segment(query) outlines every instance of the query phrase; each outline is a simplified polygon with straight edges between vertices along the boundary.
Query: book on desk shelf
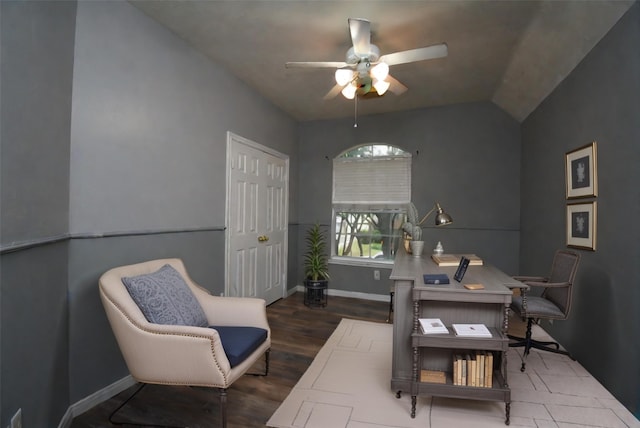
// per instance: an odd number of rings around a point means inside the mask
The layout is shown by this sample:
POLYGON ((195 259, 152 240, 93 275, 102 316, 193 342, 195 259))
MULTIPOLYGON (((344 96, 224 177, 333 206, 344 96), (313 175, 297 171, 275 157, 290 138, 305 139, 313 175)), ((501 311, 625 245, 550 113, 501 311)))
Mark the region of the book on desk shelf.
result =
POLYGON ((420 318, 419 321, 422 333, 425 334, 447 334, 450 332, 440 319, 432 319, 420 318))
POLYGON ((449 278, 447 274, 425 274, 424 273, 423 278, 425 284, 432 284, 436 285, 443 284, 448 284, 450 283, 449 278))
POLYGON ((443 384, 446 383, 446 376, 444 371, 430 370, 420 370, 420 382, 441 383, 443 384))
POLYGON ((493 386, 493 353, 489 351, 480 350, 474 352, 470 351, 465 353, 457 353, 453 354, 452 373, 453 384, 457 385, 490 388, 493 386))
POLYGON ((458 266, 462 257, 469 259, 469 266, 479 266, 483 265, 483 260, 475 254, 443 254, 439 255, 433 254, 432 259, 437 265, 442 267, 451 266, 458 266))
POLYGON ((462 337, 467 337, 488 338, 492 337, 492 334, 484 324, 451 324, 457 336, 462 337))

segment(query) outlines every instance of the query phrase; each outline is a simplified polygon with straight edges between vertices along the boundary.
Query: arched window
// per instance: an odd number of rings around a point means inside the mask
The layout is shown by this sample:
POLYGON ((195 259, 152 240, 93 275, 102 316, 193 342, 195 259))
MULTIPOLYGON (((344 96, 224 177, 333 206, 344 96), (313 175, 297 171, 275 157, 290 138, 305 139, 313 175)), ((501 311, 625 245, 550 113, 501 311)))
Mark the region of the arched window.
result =
POLYGON ((405 220, 406 207, 411 198, 411 154, 395 146, 379 143, 370 143, 347 150, 333 160, 333 184, 332 201, 333 215, 332 260, 347 263, 391 262, 402 241, 401 227, 405 220))

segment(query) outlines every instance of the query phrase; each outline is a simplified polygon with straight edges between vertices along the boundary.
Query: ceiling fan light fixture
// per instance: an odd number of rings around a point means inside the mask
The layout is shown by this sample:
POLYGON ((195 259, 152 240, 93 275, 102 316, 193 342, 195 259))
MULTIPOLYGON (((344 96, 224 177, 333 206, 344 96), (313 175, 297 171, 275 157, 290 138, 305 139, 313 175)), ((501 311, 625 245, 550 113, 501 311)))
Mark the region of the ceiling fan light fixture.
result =
POLYGON ((373 85, 376 91, 380 96, 384 94, 389 88, 390 87, 390 83, 386 81, 382 80, 376 80, 373 85))
POLYGON ((370 72, 372 76, 380 81, 384 81, 387 77, 389 74, 389 66, 385 62, 381 62, 372 68, 371 68, 370 72))
POLYGON ((337 84, 343 86, 348 84, 353 78, 353 71, 349 69, 337 69, 335 73, 335 79, 337 84))
POLYGON ((368 78, 362 79, 361 78, 358 82, 357 89, 357 93, 363 95, 368 94, 371 90, 373 85, 372 84, 372 79, 367 77, 368 78))
POLYGON ((357 87, 352 83, 344 87, 342 91, 341 92, 344 97, 350 100, 354 98, 356 93, 357 87))

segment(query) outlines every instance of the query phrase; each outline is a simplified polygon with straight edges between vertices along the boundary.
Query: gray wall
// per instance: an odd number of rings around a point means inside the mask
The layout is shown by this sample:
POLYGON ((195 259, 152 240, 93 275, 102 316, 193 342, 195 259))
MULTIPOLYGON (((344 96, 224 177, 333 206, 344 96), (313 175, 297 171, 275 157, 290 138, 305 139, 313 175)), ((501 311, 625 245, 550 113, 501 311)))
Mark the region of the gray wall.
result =
MULTIPOLYGON (((225 135, 228 130, 290 155, 289 288, 300 283, 298 248, 302 249, 305 230, 316 221, 330 225, 331 159, 347 148, 370 141, 395 144, 413 153, 413 198, 421 213, 426 211, 438 200, 456 220, 452 226, 424 231, 428 249, 440 239, 448 252, 475 252, 507 272, 534 273, 547 272, 553 250, 564 247, 564 152, 597 139, 600 181, 598 251, 584 252, 572 320, 555 323, 551 330, 607 388, 638 416, 639 305, 638 230, 638 192, 639 126, 635 120, 640 107, 639 10, 638 3, 564 83, 521 126, 492 104, 478 103, 359 118, 357 129, 350 120, 297 123, 125 2, 0 2, 1 62, 0 265, 0 426, 4 427, 18 408, 23 408, 23 426, 48 427, 57 425, 70 405, 127 375, 95 289, 99 275, 110 267, 157 257, 181 256, 194 279, 215 293, 222 291, 224 225, 225 135)), ((332 289, 387 295, 389 271, 383 271, 382 281, 373 281, 372 268, 331 265, 332 289)))
POLYGON ((595 252, 580 250, 582 257, 578 272, 574 294, 574 305, 569 320, 543 326, 576 356, 579 362, 638 417, 640 413, 640 287, 640 227, 638 223, 640 216, 640 123, 638 116, 640 109, 640 4, 636 3, 622 19, 582 62, 523 124, 521 271, 525 274, 548 274, 554 249, 565 247, 565 181, 564 154, 593 141, 597 142, 598 183, 597 210, 597 246, 595 252))
POLYGON ((0 157, 1 161, 0 188, 1 211, 0 238, 2 246, 0 284, 1 305, 0 310, 0 426, 7 426, 12 415, 22 406, 24 426, 44 427, 60 420, 69 403, 67 304, 67 244, 69 197, 69 165, 72 75, 76 6, 73 2, 4 2, 0 3, 1 18, 0 29, 1 46, 0 73, 2 95, 0 103, 1 115, 0 157), (49 245, 13 252, 16 247, 51 240, 49 245))
MULTIPOLYGON (((55 427, 71 405, 128 375, 98 298, 97 285, 98 276, 111 267, 161 257, 181 257, 195 280, 216 294, 224 290, 224 250, 226 135, 228 130, 289 155, 291 164, 296 165, 297 123, 281 111, 126 2, 1 2, 2 32, 2 215, 0 375, 2 380, 0 426, 6 426, 18 407, 23 409, 23 426, 55 427)), ((290 169, 290 192, 295 193, 297 179, 295 166, 290 169)), ((291 197, 289 218, 297 216, 295 197, 291 197)))
MULTIPOLYGON (((441 240, 446 252, 464 252, 475 253, 507 272, 518 272, 520 205, 520 128, 518 123, 492 103, 472 103, 452 106, 359 117, 357 129, 353 127, 353 119, 307 122, 300 125, 300 166, 299 185, 300 195, 314 195, 299 202, 301 235, 298 244, 304 249, 304 231, 317 220, 322 224, 326 233, 331 222, 331 201, 332 159, 347 149, 368 142, 380 142, 398 146, 412 154, 412 199, 421 214, 426 214, 437 200, 454 219, 453 225, 438 228, 432 226, 424 231, 425 245, 429 251, 441 240)), ((381 270, 381 281, 373 281, 373 269, 332 264, 330 289, 389 295, 389 270, 381 270)), ((358 108, 366 111, 366 100, 358 108)), ((301 285, 303 280, 301 271, 298 280, 301 285)), ((432 215, 427 222, 434 220, 432 215)))

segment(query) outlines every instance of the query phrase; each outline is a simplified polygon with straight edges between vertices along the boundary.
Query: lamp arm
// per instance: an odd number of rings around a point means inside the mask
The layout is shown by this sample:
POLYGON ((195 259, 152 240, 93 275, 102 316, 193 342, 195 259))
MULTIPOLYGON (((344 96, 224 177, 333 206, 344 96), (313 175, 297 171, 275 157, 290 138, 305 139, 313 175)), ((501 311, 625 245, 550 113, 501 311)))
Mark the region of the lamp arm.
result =
POLYGON ((437 207, 437 205, 434 205, 434 206, 418 223, 418 225, 420 225, 428 218, 430 214, 432 214, 437 207))

